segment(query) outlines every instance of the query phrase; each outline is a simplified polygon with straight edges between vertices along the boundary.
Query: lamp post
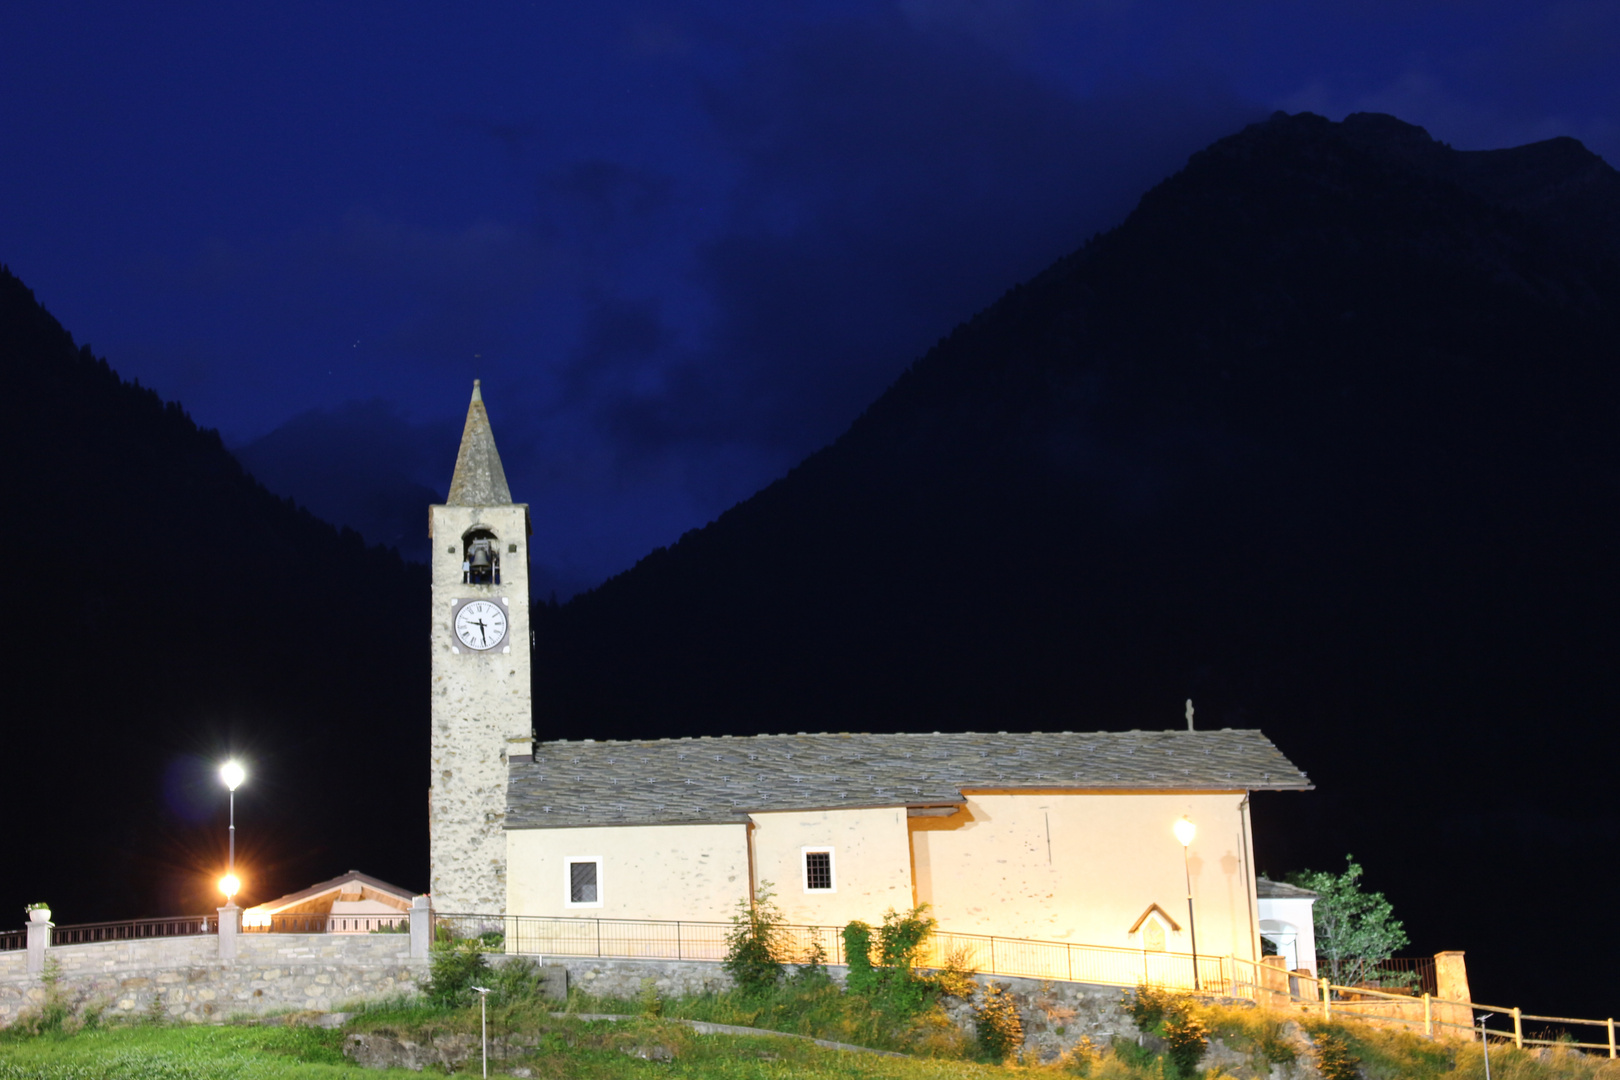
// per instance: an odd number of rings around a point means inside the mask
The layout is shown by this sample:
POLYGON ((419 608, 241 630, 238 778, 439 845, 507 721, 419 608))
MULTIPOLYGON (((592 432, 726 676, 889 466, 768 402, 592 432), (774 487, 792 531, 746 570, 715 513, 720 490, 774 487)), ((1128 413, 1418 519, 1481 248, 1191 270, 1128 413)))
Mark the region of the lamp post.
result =
POLYGON ((234 792, 245 778, 245 770, 236 760, 229 760, 220 767, 219 776, 229 791, 229 840, 228 873, 220 882, 221 891, 226 895, 228 905, 234 902, 234 896, 241 885, 234 871, 235 828, 234 823, 234 792))
POLYGON ((1190 876, 1189 847, 1196 834, 1196 825, 1184 816, 1173 825, 1173 832, 1183 847, 1184 857, 1184 873, 1186 881, 1189 924, 1191 940, 1193 974, 1195 991, 1201 989, 1198 967, 1198 959, 1196 939, 1196 927, 1190 876))
POLYGON ((487 1063, 487 1014, 486 1009, 487 995, 491 989, 474 985, 469 987, 480 995, 481 1026, 482 1072, 483 1077, 488 1078, 487 1063))

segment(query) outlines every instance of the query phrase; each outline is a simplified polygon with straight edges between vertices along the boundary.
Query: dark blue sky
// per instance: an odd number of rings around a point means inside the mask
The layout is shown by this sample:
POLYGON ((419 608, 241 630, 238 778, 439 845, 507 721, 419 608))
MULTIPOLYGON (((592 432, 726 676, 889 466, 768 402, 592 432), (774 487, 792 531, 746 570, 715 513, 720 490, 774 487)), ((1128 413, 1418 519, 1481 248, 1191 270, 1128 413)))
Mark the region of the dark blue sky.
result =
POLYGON ((57 3, 13 6, 0 39, 0 257, 81 340, 221 433, 272 486, 407 546, 423 544, 422 487, 445 491, 471 378, 481 376, 515 496, 533 504, 541 590, 587 587, 716 515, 834 436, 934 340, 1005 290, 1124 216, 1140 193, 1204 144, 1274 110, 1390 111, 1460 148, 1492 148, 1568 133, 1620 162, 1620 7, 1611 3, 1172 3, 927 0, 814 4, 310 4, 263 5, 57 3))

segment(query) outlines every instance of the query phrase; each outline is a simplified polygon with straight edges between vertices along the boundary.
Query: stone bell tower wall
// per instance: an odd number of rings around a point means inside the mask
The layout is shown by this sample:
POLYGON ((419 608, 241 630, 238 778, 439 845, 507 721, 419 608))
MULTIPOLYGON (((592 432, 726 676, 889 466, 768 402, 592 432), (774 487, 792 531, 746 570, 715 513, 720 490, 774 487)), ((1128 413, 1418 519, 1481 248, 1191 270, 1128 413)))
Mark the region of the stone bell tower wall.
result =
POLYGON ((504 913, 506 889, 504 833, 508 757, 532 754, 531 648, 529 606, 528 511, 524 503, 492 506, 436 505, 430 508, 432 547, 430 855, 432 904, 437 912, 504 913), (460 646, 451 621, 454 602, 480 598, 501 603, 508 613, 507 646, 480 653, 460 646), (480 529, 493 533, 500 556, 501 584, 465 584, 462 569, 465 536, 480 529))

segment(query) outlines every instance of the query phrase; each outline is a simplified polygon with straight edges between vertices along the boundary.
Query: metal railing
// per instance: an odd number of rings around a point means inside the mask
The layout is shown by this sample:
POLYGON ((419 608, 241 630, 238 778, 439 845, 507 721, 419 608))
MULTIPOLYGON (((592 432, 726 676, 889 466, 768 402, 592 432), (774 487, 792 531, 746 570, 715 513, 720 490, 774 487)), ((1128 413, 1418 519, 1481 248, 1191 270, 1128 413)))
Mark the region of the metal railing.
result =
POLYGON ((0 931, 0 951, 9 951, 22 950, 27 947, 27 930, 0 931))
POLYGON ((1358 978, 1353 977, 1348 984, 1360 988, 1419 996, 1425 993, 1432 994, 1437 992, 1436 962, 1432 957, 1404 958, 1396 957, 1370 963, 1358 978))
MULTIPOLYGON (((936 970, 951 962, 969 972, 1129 987, 1148 984, 1220 994, 1232 993, 1235 983, 1225 957, 1198 955, 1196 980, 1193 955, 939 931, 930 938, 919 957, 919 966, 936 970)), ((490 951, 549 956, 714 961, 724 960, 731 923, 434 913, 435 935, 441 939, 481 939, 490 951)), ((779 927, 775 952, 784 963, 804 964, 819 945, 824 964, 845 964, 841 927, 796 925, 779 927)))
POLYGON ((58 946, 98 942, 186 936, 218 933, 218 915, 204 915, 65 925, 53 927, 51 931, 51 946, 58 946))

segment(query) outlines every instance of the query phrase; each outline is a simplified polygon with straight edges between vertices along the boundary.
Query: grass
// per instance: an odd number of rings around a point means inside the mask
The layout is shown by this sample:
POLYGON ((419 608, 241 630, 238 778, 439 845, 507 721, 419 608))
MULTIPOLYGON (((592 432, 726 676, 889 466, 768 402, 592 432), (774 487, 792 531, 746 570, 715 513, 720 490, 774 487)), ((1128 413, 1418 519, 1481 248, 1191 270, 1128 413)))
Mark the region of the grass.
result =
POLYGON ((651 1012, 661 1016, 773 1030, 861 1046, 934 1058, 964 1060, 975 1056, 976 1045, 947 1019, 942 1009, 933 1006, 920 1011, 886 1009, 872 999, 846 994, 830 982, 794 983, 789 980, 768 994, 750 995, 734 992, 701 995, 664 1001, 646 995, 633 999, 605 998, 576 993, 570 995, 569 1011, 586 1013, 643 1014, 651 1012))
MULTIPOLYGON (((967 1063, 853 1054, 823 1049, 805 1042, 774 1037, 700 1036, 684 1025, 655 1017, 615 1023, 507 1015, 500 1026, 511 1028, 521 1018, 536 1048, 504 1062, 491 1061, 493 1075, 507 1075, 504 1070, 520 1063, 544 1080, 647 1080, 654 1077, 730 1080, 854 1080, 987 1080, 1006 1075, 1002 1068, 967 1063), (675 1052, 675 1061, 664 1063, 628 1057, 626 1048, 661 1045, 675 1052)), ((420 1078, 420 1072, 363 1069, 340 1056, 344 1032, 305 1028, 225 1026, 203 1027, 128 1025, 82 1031, 0 1039, 0 1080, 346 1080, 420 1078)), ((356 1019, 347 1030, 368 1030, 430 1040, 434 1034, 473 1034, 479 1029, 477 1009, 444 1010, 418 1006, 371 1011, 356 1019)), ((464 1068, 464 1074, 477 1075, 480 1064, 475 1054, 464 1068)), ((491 1037, 500 1034, 492 1021, 491 1037)))
MULTIPOLYGON (((999 1080, 1016 1076, 1044 1080, 1081 1076, 1097 1080, 1172 1080, 1176 1072, 1160 1057, 1128 1041, 1109 1051, 1084 1046, 1053 1065, 992 1065, 963 1059, 972 1049, 958 1033, 936 1046, 926 1023, 921 1031, 828 987, 787 987, 759 999, 726 994, 660 1001, 650 991, 628 1001, 573 995, 568 1014, 554 1018, 552 1004, 532 999, 488 1008, 491 1042, 516 1043, 512 1058, 491 1060, 492 1076, 521 1065, 543 1080, 643 1080, 702 1077, 717 1080, 999 1080), (804 1041, 760 1036, 699 1035, 674 1017, 763 1026, 847 1042, 907 1044, 916 1056, 898 1058, 827 1050, 804 1041), (661 1046, 673 1052, 673 1062, 646 1061, 627 1055, 626 1049, 661 1046), (636 1015, 622 1022, 580 1020, 577 1013, 601 1011, 636 1015)), ((360 1007, 343 1031, 297 1026, 122 1024, 29 1034, 21 1030, 0 1031, 0 1080, 400 1080, 424 1073, 362 1069, 341 1056, 347 1032, 373 1032, 430 1044, 436 1036, 478 1036, 479 1009, 434 1005, 421 998, 398 997, 360 1007)), ((1271 1065, 1297 1057, 1297 1030, 1338 1045, 1347 1068, 1367 1080, 1484 1080, 1483 1060, 1477 1044, 1435 1043, 1406 1032, 1355 1022, 1329 1021, 1250 1008, 1193 1003, 1199 1019, 1224 1045, 1248 1060, 1242 1075, 1268 1075, 1271 1065)), ((1620 1080, 1620 1062, 1563 1051, 1542 1053, 1492 1046, 1491 1080, 1620 1080)), ((1234 1075, 1203 1066, 1189 1074, 1202 1080, 1227 1080, 1234 1075)), ((463 1067, 462 1075, 478 1075, 476 1052, 463 1067)))

